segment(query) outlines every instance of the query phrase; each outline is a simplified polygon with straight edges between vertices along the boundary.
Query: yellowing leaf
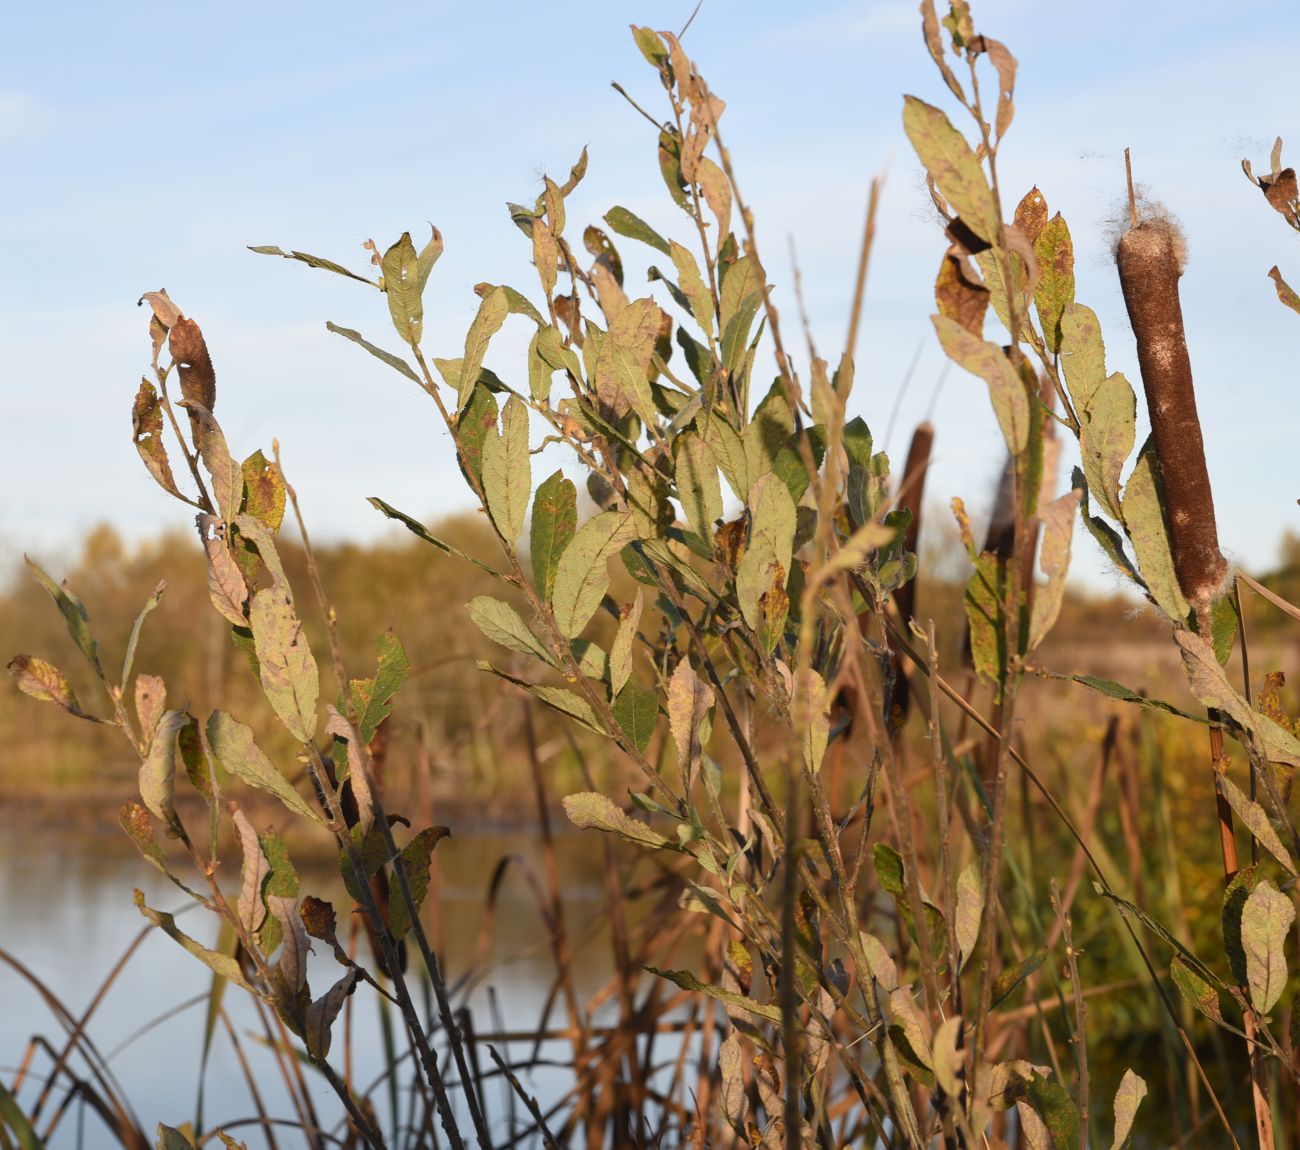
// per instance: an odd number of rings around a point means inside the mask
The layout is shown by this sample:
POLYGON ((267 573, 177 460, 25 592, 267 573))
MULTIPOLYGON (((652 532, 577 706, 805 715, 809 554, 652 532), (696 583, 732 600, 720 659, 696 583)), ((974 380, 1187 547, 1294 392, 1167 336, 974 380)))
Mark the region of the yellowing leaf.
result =
POLYGON ((979 161, 964 137, 955 129, 942 111, 912 96, 906 96, 903 118, 905 130, 915 150, 934 182, 965 224, 981 238, 992 245, 997 242, 998 215, 997 206, 979 161))
POLYGON ((316 728, 319 687, 318 669, 287 590, 277 586, 261 590, 253 597, 249 617, 263 690, 280 720, 295 738, 304 743, 311 741, 316 728))
POLYGON ((458 390, 457 414, 464 408, 477 381, 490 340, 501 328, 510 309, 505 291, 497 287, 483 299, 467 334, 458 390))
POLYGON ((647 847, 660 848, 669 845, 669 840, 643 823, 633 819, 604 795, 596 792, 587 792, 566 796, 562 801, 566 815, 573 825, 581 829, 599 829, 612 833, 647 847))
POLYGON ((595 516, 578 530, 562 554, 556 568, 552 604, 555 617, 562 634, 569 638, 576 638, 594 615, 609 586, 608 560, 635 536, 632 513, 625 511, 608 511, 595 516))
POLYGON ((1028 442, 1030 419, 1029 398, 1024 384, 1000 346, 974 335, 959 323, 944 316, 936 315, 931 318, 945 352, 957 365, 986 381, 997 419, 1009 451, 1014 455, 1021 454, 1028 442))
POLYGON ((252 732, 249 728, 221 711, 214 711, 207 722, 207 736, 214 755, 227 772, 249 785, 272 793, 289 809, 319 823, 325 823, 323 817, 304 800, 255 743, 252 732))
POLYGON ((1286 986, 1287 970, 1284 947, 1296 913, 1292 899, 1278 891, 1268 879, 1259 883, 1246 899, 1241 916, 1241 940, 1245 952, 1247 981, 1252 1006, 1262 1014, 1267 1014, 1279 1000, 1286 986))
POLYGON ((482 451, 482 479, 489 512, 502 537, 513 547, 523 529, 532 488, 528 433, 528 413, 521 399, 513 394, 506 404, 501 417, 502 432, 498 435, 493 428, 485 438, 482 451))

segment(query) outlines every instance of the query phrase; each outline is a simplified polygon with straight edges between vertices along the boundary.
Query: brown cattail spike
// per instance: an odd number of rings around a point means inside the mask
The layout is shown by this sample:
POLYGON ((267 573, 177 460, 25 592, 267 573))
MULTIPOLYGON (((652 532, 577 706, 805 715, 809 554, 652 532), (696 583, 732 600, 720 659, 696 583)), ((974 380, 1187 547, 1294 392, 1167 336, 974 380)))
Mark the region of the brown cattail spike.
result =
POLYGON ((1181 232, 1169 221, 1157 218, 1143 221, 1123 234, 1117 248, 1117 263, 1125 301, 1136 342, 1162 488, 1173 562, 1182 593, 1194 605, 1206 607, 1224 585, 1228 567, 1219 547, 1212 494, 1206 464, 1178 290, 1185 248, 1181 232))

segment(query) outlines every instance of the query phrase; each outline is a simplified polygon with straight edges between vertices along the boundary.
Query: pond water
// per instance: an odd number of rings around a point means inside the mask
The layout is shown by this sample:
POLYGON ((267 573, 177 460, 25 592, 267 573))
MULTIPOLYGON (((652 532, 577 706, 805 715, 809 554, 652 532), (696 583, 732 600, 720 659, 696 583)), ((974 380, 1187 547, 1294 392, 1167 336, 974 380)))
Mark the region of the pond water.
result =
MULTIPOLYGON (((146 924, 133 905, 132 889, 139 887, 151 907, 176 913, 188 905, 187 897, 109 835, 67 840, 10 818, 0 838, 0 949, 35 973, 75 1017, 84 1014, 100 985, 146 924)), ((438 845, 439 911, 424 918, 436 936, 440 928, 447 977, 453 984, 472 968, 479 948, 487 957, 472 988, 462 987, 456 1001, 472 1008, 476 1031, 532 1032, 540 1019, 555 977, 545 933, 523 870, 544 876, 541 838, 532 832, 453 836, 438 845), (498 862, 509 855, 515 859, 499 887, 490 937, 480 940, 487 891, 498 862)), ((206 1005, 212 975, 163 933, 151 929, 98 1005, 86 1029, 147 1133, 159 1122, 177 1126, 195 1118, 206 1005)), ((604 895, 604 867, 598 835, 564 834, 557 839, 557 856, 570 936, 575 942, 575 984, 583 999, 607 981, 611 967, 607 937, 599 925, 604 895)), ((58 1048, 63 1032, 56 1015, 10 963, 0 961, 0 1081, 10 1088, 34 1036, 44 1036, 58 1048)), ((292 1119, 289 1097, 247 994, 231 989, 224 1001, 269 1113, 292 1119)), ((256 1114, 231 1042, 218 1033, 206 1069, 205 1129, 256 1114)), ((350 1003, 356 1083, 371 1083, 382 1067, 379 998, 361 986, 350 1003)), ((51 1139, 51 1147, 108 1146, 112 1138, 92 1113, 78 1115, 75 1101, 51 1139)), ((338 912, 340 939, 346 939, 349 901, 336 874, 302 872, 302 891, 332 900, 338 912)), ((562 1069, 521 1072, 522 1083, 544 1102, 559 1097, 569 1080, 562 1069)), ((341 1111, 331 1088, 308 1068, 305 1075, 323 1127, 333 1129, 341 1111)), ((182 914, 177 925, 210 947, 216 944, 216 921, 199 907, 182 914)), ((318 996, 343 972, 318 942, 310 971, 312 990, 318 996)), ((37 1052, 18 1097, 27 1107, 35 1099, 52 1059, 37 1052)), ((255 1126, 240 1125, 230 1131, 252 1147, 268 1144, 255 1126)), ((520 1040, 494 1043, 503 1055, 525 1058, 532 1044, 520 1040)), ((390 1129, 386 1089, 375 1092, 381 1122, 390 1129)), ((340 1062, 344 1020, 339 1017, 332 1061, 340 1062)), ((44 1109, 41 1129, 58 1106, 57 1094, 44 1109)), ((281 1134, 281 1146, 302 1144, 292 1131, 281 1134)), ((565 1024, 558 1005, 552 1012, 552 1025, 565 1024)), ((568 1043, 557 1043, 554 1052, 562 1063, 568 1043)), ((223 881, 228 890, 238 883, 237 873, 223 881)))

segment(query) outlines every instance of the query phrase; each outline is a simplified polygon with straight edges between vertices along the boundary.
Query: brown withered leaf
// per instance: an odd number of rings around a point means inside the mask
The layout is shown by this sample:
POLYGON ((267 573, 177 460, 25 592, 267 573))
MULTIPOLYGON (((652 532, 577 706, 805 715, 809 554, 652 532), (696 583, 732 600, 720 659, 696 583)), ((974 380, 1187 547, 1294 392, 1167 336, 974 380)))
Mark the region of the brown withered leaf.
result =
POLYGON ((1286 282, 1282 277, 1279 268, 1275 265, 1268 273, 1270 278, 1274 280, 1277 294, 1283 304, 1300 314, 1300 296, 1286 282))
POLYGON ((182 395, 185 400, 196 402, 209 412, 213 412, 216 396, 215 371, 203 336, 198 324, 191 319, 179 316, 169 329, 169 351, 179 370, 182 395))
POLYGON ((1049 213, 1047 202, 1036 184, 1020 201, 1014 213, 1013 223, 1025 233, 1032 243, 1036 243, 1040 234, 1048 219, 1049 213))
POLYGON ((163 438, 163 424, 161 403, 155 387, 143 378, 132 408, 133 443, 150 473, 163 488, 175 496, 180 497, 169 462, 163 438))
POLYGON ((952 247, 944 256, 935 285, 935 298, 940 314, 956 321, 973 334, 982 337, 984 321, 991 294, 973 273, 964 257, 959 254, 959 249, 952 247))
POLYGON ((746 542, 746 533, 747 529, 746 516, 743 514, 735 520, 722 524, 715 533, 715 549, 720 561, 733 572, 744 553, 746 542))
POLYGON ((259 448, 244 461, 241 467, 244 480, 244 502, 242 510, 262 522, 270 531, 275 532, 282 522, 286 504, 286 489, 283 479, 278 470, 259 448))
POLYGON ((1291 226, 1300 229, 1300 191, 1295 170, 1289 167, 1279 171, 1274 175, 1259 178, 1258 183, 1269 204, 1285 218, 1291 226))
POLYGON ((567 329, 574 344, 581 349, 583 341, 582 321, 579 297, 575 293, 571 295, 564 294, 556 296, 554 302, 556 315, 564 324, 567 329))
POLYGON ((182 316, 164 288, 158 291, 145 293, 138 302, 137 306, 146 302, 150 304, 152 311, 149 327, 152 347, 153 362, 156 368, 162 346, 172 325, 182 316))
POLYGON ((1000 140, 1009 127, 1014 116, 1014 104, 1013 100, 1017 66, 1017 61, 1003 43, 985 36, 981 36, 982 47, 997 71, 999 79, 999 96, 995 123, 996 137, 1000 140))
POLYGON ((332 904, 313 896, 309 895, 303 898, 300 908, 300 913, 305 929, 310 936, 332 945, 336 945, 336 913, 332 904))
POLYGON ((769 588, 759 598, 759 639, 764 649, 770 654, 775 650, 783 635, 791 604, 786 585, 786 573, 781 563, 774 560, 771 566, 771 582, 769 588))

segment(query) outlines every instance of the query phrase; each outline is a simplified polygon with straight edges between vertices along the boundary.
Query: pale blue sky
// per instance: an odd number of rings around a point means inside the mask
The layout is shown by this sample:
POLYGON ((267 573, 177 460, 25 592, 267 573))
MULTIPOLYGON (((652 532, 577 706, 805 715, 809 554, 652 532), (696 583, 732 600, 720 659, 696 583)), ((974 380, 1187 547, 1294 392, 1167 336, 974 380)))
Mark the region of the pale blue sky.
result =
MULTIPOLYGON (((130 402, 149 357, 140 292, 162 287, 204 327, 218 372, 218 413, 239 455, 280 437, 286 466, 320 537, 372 538, 388 528, 364 500, 373 494, 429 518, 467 505, 448 439, 428 398, 323 327, 330 318, 396 350, 382 297, 356 284, 244 251, 244 244, 281 244, 363 266, 361 243, 438 223, 447 245, 426 295, 426 349, 457 355, 481 279, 536 290, 529 249, 502 206, 534 196, 544 171, 563 175, 587 144, 590 174, 569 203, 570 232, 619 202, 684 240, 690 228, 660 189, 651 128, 608 86, 616 78, 656 113, 659 85, 630 42, 628 21, 679 28, 695 1, 524 4, 487 1, 470 4, 238 3, 171 5, 79 3, 11 5, 0 50, 1 239, 10 271, 0 283, 0 559, 27 549, 57 560, 90 525, 108 520, 135 538, 187 518, 152 482, 130 446, 130 402)), ((1034 182, 1072 224, 1081 298, 1102 317, 1111 367, 1139 378, 1105 232, 1123 188, 1122 148, 1132 146, 1138 177, 1184 221, 1192 250, 1183 296, 1224 546, 1248 565, 1268 565, 1283 529, 1300 527, 1296 368, 1300 318, 1278 305, 1265 271, 1275 263, 1300 284, 1300 243, 1239 172, 1243 155, 1264 168, 1274 135, 1291 139, 1290 161, 1300 161, 1300 7, 1291 0, 1238 0, 1228 18, 1217 3, 975 1, 976 24, 1019 56, 1018 115, 1002 151, 1002 186, 1011 203, 1034 182)), ((946 92, 923 48, 913 1, 846 4, 706 1, 685 43, 729 108, 722 122, 791 336, 797 331, 787 237, 795 238, 819 350, 835 354, 843 341, 868 180, 887 173, 853 404, 882 438, 901 378, 920 340, 925 346, 891 446, 898 454, 928 404, 943 360, 930 332, 931 286, 943 247, 900 124, 903 91, 943 104, 946 92)), ((954 370, 938 399, 934 499, 963 494, 978 509, 998 464, 998 437, 982 384, 954 370)), ((488 360, 502 375, 519 377, 522 331, 507 328, 488 360)), ((1078 574, 1105 582, 1093 544, 1077 541, 1078 574)), ((645 264, 632 241, 620 242, 635 290, 645 264)))

